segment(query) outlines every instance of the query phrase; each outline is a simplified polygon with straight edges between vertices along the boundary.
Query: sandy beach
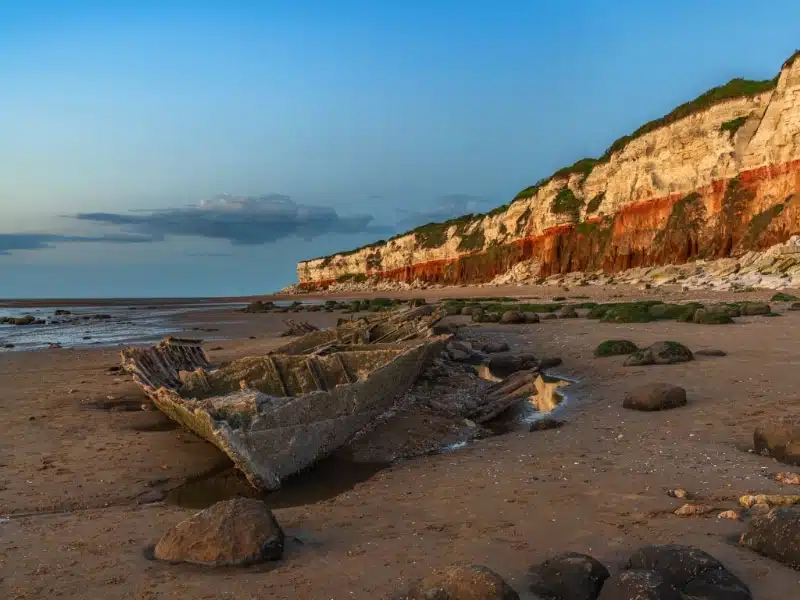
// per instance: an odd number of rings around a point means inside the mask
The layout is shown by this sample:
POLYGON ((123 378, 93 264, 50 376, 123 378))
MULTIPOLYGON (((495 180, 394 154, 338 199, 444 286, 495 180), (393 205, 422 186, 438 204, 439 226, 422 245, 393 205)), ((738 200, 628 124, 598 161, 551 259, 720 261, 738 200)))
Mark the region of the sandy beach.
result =
MULTIPOLYGON (((381 470, 334 463, 271 497, 265 496, 288 536, 284 560, 262 567, 214 570, 164 564, 148 559, 148 549, 169 527, 194 513, 179 490, 215 474, 228 473, 230 490, 242 484, 217 448, 180 429, 158 411, 141 409, 147 399, 129 377, 118 372, 119 348, 62 349, 0 353, 0 409, 5 426, 0 445, 0 586, 9 600, 59 597, 67 599, 256 598, 331 600, 387 598, 433 568, 462 560, 496 569, 525 599, 527 567, 556 553, 570 550, 589 554, 615 567, 637 546, 654 543, 692 544, 714 555, 747 584, 756 600, 785 600, 800 587, 800 573, 736 545, 745 524, 716 518, 718 511, 736 507, 736 499, 744 493, 799 493, 769 477, 790 467, 751 453, 753 427, 762 420, 800 410, 794 367, 800 360, 800 314, 773 302, 777 318, 743 317, 726 326, 705 326, 671 321, 619 324, 584 319, 547 320, 531 325, 469 324, 464 339, 507 341, 511 349, 564 359, 554 373, 573 379, 562 414, 567 423, 558 430, 509 433, 473 442, 458 450, 405 460, 381 470), (622 357, 595 358, 592 351, 602 340, 624 338, 643 346, 661 340, 677 340, 693 350, 716 348, 728 354, 670 366, 624 367, 622 357), (669 412, 641 413, 622 409, 624 392, 652 380, 674 383, 687 389, 689 405, 669 412), (706 516, 682 518, 671 513, 683 503, 666 493, 680 486, 719 510, 706 516)), ((282 315, 213 310, 179 315, 189 335, 211 338, 205 348, 214 363, 266 351, 281 343, 282 315), (200 324, 217 332, 191 331, 200 324)), ((635 297, 680 300, 766 300, 773 292, 729 293, 696 292, 690 297, 678 289, 640 290, 615 287, 572 290, 459 288, 407 294, 427 298, 507 295, 537 297, 549 302, 554 295, 616 301, 635 297)), ((301 315, 319 326, 334 325, 339 314, 319 312, 301 315)))

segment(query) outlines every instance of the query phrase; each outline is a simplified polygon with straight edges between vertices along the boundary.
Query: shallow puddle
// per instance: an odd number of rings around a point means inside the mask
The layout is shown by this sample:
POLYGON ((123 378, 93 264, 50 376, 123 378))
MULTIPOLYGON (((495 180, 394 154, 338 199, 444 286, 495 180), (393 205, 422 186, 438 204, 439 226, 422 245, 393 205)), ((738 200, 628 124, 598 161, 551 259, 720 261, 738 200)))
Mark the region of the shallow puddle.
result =
POLYGON ((234 467, 231 461, 226 460, 207 473, 189 480, 181 486, 170 491, 166 497, 165 502, 186 508, 197 509, 207 508, 217 502, 237 497, 261 498, 272 510, 316 503, 330 499, 352 489, 359 483, 366 481, 390 465, 383 463, 371 463, 355 462, 342 455, 337 454, 316 463, 313 467, 284 479, 281 489, 273 492, 260 492, 252 487, 243 474, 234 467))

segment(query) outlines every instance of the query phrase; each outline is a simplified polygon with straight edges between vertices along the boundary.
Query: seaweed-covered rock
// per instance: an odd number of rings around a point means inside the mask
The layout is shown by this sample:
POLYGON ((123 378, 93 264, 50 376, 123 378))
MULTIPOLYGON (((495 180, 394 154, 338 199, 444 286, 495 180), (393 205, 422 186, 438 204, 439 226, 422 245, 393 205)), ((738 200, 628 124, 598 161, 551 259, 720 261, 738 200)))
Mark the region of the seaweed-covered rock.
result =
POLYGON ((460 314, 466 316, 470 316, 474 313, 472 312, 479 309, 479 307, 475 306, 465 306, 461 309, 460 314))
POLYGON ((763 422, 754 430, 753 438, 755 451, 760 454, 772 457, 789 464, 800 465, 800 417, 785 417, 763 422))
POLYGON ((472 321, 477 323, 484 322, 486 316, 484 310, 480 308, 476 308, 472 310, 471 309, 470 313, 472 321))
POLYGON ((517 311, 505 311, 501 317, 500 322, 504 324, 517 324, 524 323, 525 319, 521 313, 517 311))
POLYGON ((790 294, 782 292, 778 292, 772 296, 770 300, 776 302, 788 302, 800 300, 796 295, 790 294))
POLYGON ((483 322, 495 323, 499 323, 501 319, 501 315, 496 312, 487 312, 483 318, 483 322))
POLYGON ((254 301, 241 310, 247 313, 263 313, 272 311, 275 307, 274 303, 270 301, 254 301))
POLYGON ((749 524, 747 531, 740 537, 740 544, 759 553, 779 561, 796 569, 800 569, 800 511, 789 508, 775 508, 766 514, 755 517, 749 524))
POLYGON ((562 319, 571 318, 578 318, 578 314, 574 306, 568 305, 561 308, 558 313, 558 317, 562 319))
POLYGON ((600 594, 597 600, 682 600, 680 594, 676 588, 665 581, 663 577, 655 571, 641 570, 627 570, 610 577, 604 584, 600 594))
POLYGON ((632 342, 628 340, 607 340, 600 343, 594 351, 595 356, 599 357, 603 357, 619 355, 629 355, 639 350, 639 348, 632 342))
POLYGON ((640 366, 656 364, 671 364, 683 362, 687 362, 693 360, 693 356, 690 350, 678 342, 670 341, 657 342, 648 347, 630 355, 623 365, 628 366, 640 366))
POLYGON ((415 583, 406 593, 396 596, 396 600, 519 600, 519 595, 496 573, 487 567, 476 565, 452 565, 441 569, 437 570, 415 583))
POLYGON ((173 562, 184 562, 214 567, 225 566, 240 566, 282 558, 284 543, 284 534, 277 521, 264 502, 249 498, 235 498, 214 505, 177 524, 163 536, 155 546, 155 555, 157 559, 173 562))
POLYGON ((747 302, 742 305, 741 310, 743 315, 748 316, 752 316, 763 315, 771 313, 771 308, 768 303, 758 302, 747 302))
POLYGON ((571 552, 552 557, 540 564, 533 566, 529 571, 531 592, 544 598, 551 598, 557 600, 595 600, 600 592, 604 582, 610 575, 605 566, 591 556, 571 552))
POLYGON ((694 312, 692 320, 693 323, 698 324, 728 324, 735 323, 733 319, 727 312, 721 311, 716 311, 705 309, 699 309, 694 312))
POLYGON ((601 319, 606 313, 608 311, 608 307, 604 305, 596 305, 590 309, 586 316, 590 319, 601 319))
POLYGON ((666 410, 686 405, 687 401, 686 396, 686 391, 681 387, 665 383, 649 383, 632 390, 626 394, 623 402, 623 407, 634 410, 645 411, 655 411, 666 410))

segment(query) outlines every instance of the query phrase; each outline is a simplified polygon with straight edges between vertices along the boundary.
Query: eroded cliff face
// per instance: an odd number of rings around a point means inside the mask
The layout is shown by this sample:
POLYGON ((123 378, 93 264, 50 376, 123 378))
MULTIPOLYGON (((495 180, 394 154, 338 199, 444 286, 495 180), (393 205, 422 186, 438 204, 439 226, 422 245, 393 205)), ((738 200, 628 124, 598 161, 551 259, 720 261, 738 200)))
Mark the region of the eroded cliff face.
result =
POLYGON ((794 57, 785 64, 774 86, 750 95, 723 100, 631 139, 599 161, 580 161, 570 173, 559 174, 527 190, 507 206, 484 215, 468 216, 445 223, 427 225, 388 241, 327 257, 301 262, 298 266, 298 280, 307 288, 324 287, 334 281, 372 277, 445 284, 484 283, 515 268, 544 277, 558 273, 602 270, 614 272, 639 266, 682 263, 697 258, 722 258, 769 247, 800 231, 800 64, 794 57))

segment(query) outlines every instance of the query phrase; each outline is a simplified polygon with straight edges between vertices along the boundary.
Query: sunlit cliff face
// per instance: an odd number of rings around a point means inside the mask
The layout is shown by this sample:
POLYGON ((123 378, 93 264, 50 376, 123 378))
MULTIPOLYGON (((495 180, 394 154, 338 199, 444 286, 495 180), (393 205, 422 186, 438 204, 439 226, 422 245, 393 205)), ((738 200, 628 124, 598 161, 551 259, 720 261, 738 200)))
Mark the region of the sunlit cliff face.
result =
POLYGON ((485 215, 425 226, 386 242, 298 264, 298 280, 309 287, 323 287, 332 282, 354 277, 372 276, 410 282, 416 280, 443 284, 484 283, 524 263, 532 274, 542 277, 565 272, 602 270, 614 272, 639 266, 683 263, 696 258, 720 258, 771 246, 800 232, 800 207, 797 198, 800 187, 800 61, 789 60, 784 66, 774 88, 712 104, 632 139, 600 161, 590 161, 528 190, 509 205, 485 215))

